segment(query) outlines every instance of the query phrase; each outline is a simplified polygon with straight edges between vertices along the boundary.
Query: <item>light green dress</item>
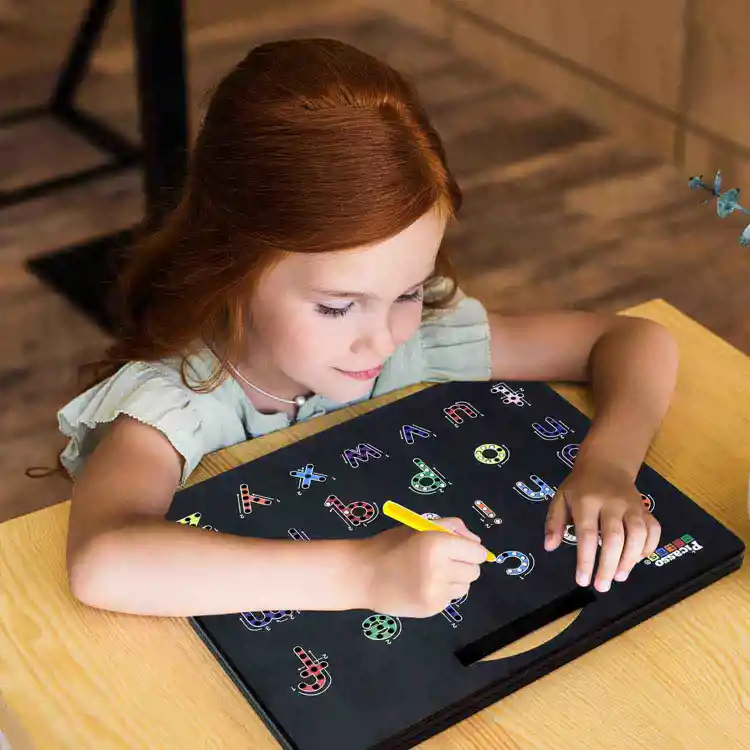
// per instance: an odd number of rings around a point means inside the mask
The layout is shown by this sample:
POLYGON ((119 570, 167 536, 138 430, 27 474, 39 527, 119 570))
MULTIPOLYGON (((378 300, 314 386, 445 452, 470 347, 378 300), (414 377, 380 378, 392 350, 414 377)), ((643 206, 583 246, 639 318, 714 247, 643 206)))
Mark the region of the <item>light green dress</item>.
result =
MULTIPOLYGON (((204 455, 289 426, 291 418, 283 413, 263 414, 255 409, 238 383, 230 377, 211 393, 197 393, 182 382, 180 357, 156 362, 133 361, 123 366, 117 373, 78 396, 58 412, 59 430, 69 438, 60 460, 74 479, 111 423, 120 415, 127 415, 155 428, 164 434, 184 460, 181 481, 183 485, 204 455)), ((357 402, 421 382, 467 381, 489 380, 491 376, 489 325, 486 310, 477 299, 461 295, 451 308, 426 315, 414 336, 399 347, 385 363, 370 392, 357 402)), ((298 411, 296 421, 303 422, 354 403, 337 403, 315 394, 298 411)), ((188 358, 187 374, 197 382, 208 377, 217 362, 211 351, 206 349, 188 358)))

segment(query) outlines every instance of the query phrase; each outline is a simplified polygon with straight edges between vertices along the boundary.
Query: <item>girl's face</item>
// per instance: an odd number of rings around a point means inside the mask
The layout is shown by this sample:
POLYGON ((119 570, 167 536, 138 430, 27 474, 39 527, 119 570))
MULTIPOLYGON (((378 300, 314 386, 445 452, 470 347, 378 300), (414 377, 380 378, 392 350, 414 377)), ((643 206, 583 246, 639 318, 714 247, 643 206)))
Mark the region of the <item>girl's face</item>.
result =
POLYGON ((437 253, 445 232, 445 222, 432 210, 396 236, 366 248, 319 254, 290 254, 263 276, 251 304, 252 330, 242 374, 253 382, 278 396, 286 397, 313 392, 340 403, 361 398, 369 392, 384 363, 397 348, 415 334, 421 322, 423 283, 432 273, 437 253))

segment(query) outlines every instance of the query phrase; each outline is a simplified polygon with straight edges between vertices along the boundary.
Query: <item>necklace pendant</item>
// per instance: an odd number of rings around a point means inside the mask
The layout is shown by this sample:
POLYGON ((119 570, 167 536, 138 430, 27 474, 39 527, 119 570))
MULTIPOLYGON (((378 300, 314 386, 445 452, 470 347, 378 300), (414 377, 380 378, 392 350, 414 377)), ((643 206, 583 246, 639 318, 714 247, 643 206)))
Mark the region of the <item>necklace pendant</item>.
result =
POLYGON ((247 385, 257 391, 268 397, 281 402, 294 405, 300 409, 308 400, 306 396, 300 395, 295 397, 291 400, 276 396, 264 390, 250 382, 234 365, 230 365, 231 370, 247 385))

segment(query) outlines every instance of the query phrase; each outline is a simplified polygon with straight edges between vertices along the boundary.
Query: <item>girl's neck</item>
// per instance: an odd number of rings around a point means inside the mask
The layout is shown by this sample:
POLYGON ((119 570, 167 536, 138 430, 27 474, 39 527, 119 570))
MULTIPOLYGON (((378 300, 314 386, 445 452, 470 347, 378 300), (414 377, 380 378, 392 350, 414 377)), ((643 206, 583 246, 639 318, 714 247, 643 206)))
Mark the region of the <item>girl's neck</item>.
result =
POLYGON ((269 390, 265 393, 258 390, 252 387, 245 382, 242 377, 237 376, 235 380, 243 391, 247 398, 258 412, 266 414, 285 413, 291 417, 295 417, 299 407, 295 403, 286 403, 293 400, 269 390), (281 401, 277 398, 272 397, 277 395, 285 400, 281 401))
MULTIPOLYGON (((261 364, 258 357, 252 359, 246 358, 240 362, 235 362, 228 360, 230 364, 229 374, 241 388, 255 409, 263 414, 285 413, 294 419, 300 406, 293 403, 287 403, 302 395, 306 397, 312 396, 307 389, 289 378, 274 367, 261 364)), ((210 347, 216 356, 217 351, 215 347, 210 347)))

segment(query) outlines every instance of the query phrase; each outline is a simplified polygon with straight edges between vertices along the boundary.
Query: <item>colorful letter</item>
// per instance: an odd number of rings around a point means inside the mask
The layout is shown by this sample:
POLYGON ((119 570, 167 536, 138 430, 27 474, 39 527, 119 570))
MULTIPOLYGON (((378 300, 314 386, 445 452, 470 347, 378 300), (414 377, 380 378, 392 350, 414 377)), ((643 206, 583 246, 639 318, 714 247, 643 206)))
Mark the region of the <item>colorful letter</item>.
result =
POLYGON ((410 489, 420 494, 431 494, 437 491, 442 492, 449 484, 441 474, 436 470, 431 468, 418 458, 414 458, 413 462, 421 470, 411 478, 410 489))
POLYGON ((459 606, 465 602, 468 595, 464 595, 452 600, 450 604, 445 607, 441 612, 446 619, 450 622, 452 627, 456 628, 459 623, 463 621, 463 617, 459 610, 459 606))
POLYGON ((528 575, 533 570, 534 564, 534 560, 532 556, 518 551, 506 551, 497 556, 495 563, 501 565, 509 559, 517 559, 518 565, 514 567, 510 567, 505 570, 507 575, 516 576, 528 575))
POLYGON ((580 444, 571 443, 563 447, 557 454, 561 461, 572 468, 579 452, 580 444))
POLYGON ((444 413, 447 419, 456 427, 463 423, 463 416, 473 419, 483 415, 469 403, 465 401, 459 401, 448 407, 444 408, 444 413))
POLYGON ((298 670, 301 681, 296 685, 296 690, 299 694, 311 696, 321 694, 329 688, 332 680, 328 670, 329 666, 325 653, 320 658, 316 658, 312 653, 299 646, 295 646, 293 650, 302 665, 298 670))
POLYGON ((475 450, 474 455, 477 461, 484 464, 501 466, 509 460, 510 452, 506 445, 488 444, 479 445, 475 450))
POLYGON ((498 393, 502 395, 502 402, 505 404, 509 404, 517 406, 530 406, 524 395, 524 389, 520 387, 515 390, 505 383, 503 382, 499 382, 491 387, 490 391, 493 393, 498 393))
POLYGON ((240 619, 244 626, 253 633, 262 630, 269 630, 272 623, 280 623, 294 618, 300 612, 293 610, 281 610, 277 611, 263 611, 241 612, 240 619))
POLYGON ((197 527, 199 526, 202 515, 200 512, 196 512, 177 521, 178 524, 188 525, 192 527, 197 527))
POLYGON ((355 449, 345 449, 342 456, 347 463, 353 468, 357 468, 360 462, 366 462, 371 458, 378 459, 384 455, 387 457, 389 456, 368 443, 360 443, 355 449))
POLYGON ((355 527, 364 526, 370 523, 378 516, 379 512, 377 504, 360 501, 355 501, 345 505, 336 495, 329 495, 324 502, 324 506, 335 512, 346 524, 350 532, 355 527))
POLYGON ((239 513, 241 519, 253 512, 253 504, 265 506, 269 506, 278 501, 273 498, 263 496, 250 493, 247 483, 240 486, 240 492, 237 496, 239 513))
POLYGON ((290 475, 299 479, 298 486, 298 490, 297 494, 301 496, 301 490, 305 490, 308 489, 313 481, 320 482, 325 482, 327 479, 327 475, 314 472, 314 464, 309 464, 299 469, 290 471, 290 475))
POLYGON ((533 423, 532 427, 537 435, 543 439, 548 440, 563 439, 567 433, 574 431, 562 422, 554 418, 546 417, 545 421, 550 427, 548 428, 537 422, 533 423))
POLYGON ((399 434, 402 440, 403 440, 408 444, 413 444, 415 436, 426 439, 431 437, 435 437, 435 433, 416 425, 405 425, 401 427, 399 434))
POLYGON ((373 641, 384 641, 389 644, 399 636, 402 631, 402 627, 400 619, 393 616, 380 614, 376 614, 368 617, 363 621, 362 626, 364 636, 373 641))
POLYGON ((475 500, 472 507, 478 513, 483 524, 487 528, 492 528, 493 524, 498 525, 502 523, 502 519, 496 515, 496 514, 490 507, 480 500, 475 500))
POLYGON ((534 502, 538 502, 553 498, 557 488, 546 483, 538 475, 531 475, 530 479, 538 488, 538 490, 534 490, 521 481, 515 482, 514 489, 521 495, 534 502))

